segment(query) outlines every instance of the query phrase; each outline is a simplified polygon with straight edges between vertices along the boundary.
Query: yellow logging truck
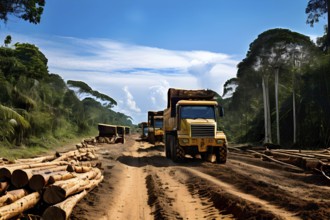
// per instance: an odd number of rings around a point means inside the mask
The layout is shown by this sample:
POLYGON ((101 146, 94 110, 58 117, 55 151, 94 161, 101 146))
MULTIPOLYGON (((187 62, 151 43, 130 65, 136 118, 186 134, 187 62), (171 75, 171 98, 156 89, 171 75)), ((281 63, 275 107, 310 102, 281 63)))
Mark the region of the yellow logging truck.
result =
POLYGON ((217 130, 218 117, 223 115, 223 110, 214 99, 216 93, 211 90, 187 90, 170 88, 168 91, 168 102, 167 107, 164 111, 165 153, 167 158, 170 158, 176 162, 183 160, 186 154, 194 157, 200 155, 204 161, 214 154, 217 163, 225 163, 227 158, 227 141, 224 132, 217 130))
POLYGON ((156 143, 154 142, 162 142, 164 133, 163 130, 163 111, 148 111, 148 139, 149 143, 154 144, 156 143))

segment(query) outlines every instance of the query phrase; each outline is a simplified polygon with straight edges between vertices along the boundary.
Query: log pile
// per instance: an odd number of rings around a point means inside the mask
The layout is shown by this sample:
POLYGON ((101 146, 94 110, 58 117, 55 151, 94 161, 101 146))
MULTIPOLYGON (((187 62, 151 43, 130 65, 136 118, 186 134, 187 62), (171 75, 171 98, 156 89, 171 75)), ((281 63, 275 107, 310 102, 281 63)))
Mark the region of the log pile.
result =
POLYGON ((64 153, 30 159, 20 159, 16 160, 11 164, 6 160, 1 158, 0 163, 0 220, 7 219, 17 219, 23 216, 32 216, 28 211, 33 209, 34 214, 33 219, 68 219, 74 207, 85 195, 99 184, 104 179, 100 169, 100 163, 97 161, 95 142, 89 139, 88 140, 76 145, 77 150, 70 151, 64 153), (42 206, 44 207, 39 210, 37 209, 42 206), (39 216, 34 216, 36 212, 39 216))
POLYGON ((321 173, 325 177, 330 180, 330 149, 320 150, 299 150, 277 149, 270 149, 266 147, 261 147, 243 146, 241 147, 230 147, 229 149, 237 153, 249 153, 256 157, 262 158, 263 160, 273 162, 282 165, 286 169, 293 171, 311 172, 310 171, 321 173))

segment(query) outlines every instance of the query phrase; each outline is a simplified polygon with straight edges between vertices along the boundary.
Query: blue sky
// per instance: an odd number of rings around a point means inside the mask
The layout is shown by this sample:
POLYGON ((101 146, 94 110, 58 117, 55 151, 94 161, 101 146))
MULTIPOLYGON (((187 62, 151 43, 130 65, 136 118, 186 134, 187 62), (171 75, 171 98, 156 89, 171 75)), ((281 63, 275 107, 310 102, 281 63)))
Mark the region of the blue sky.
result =
POLYGON ((191 89, 210 88, 222 94, 222 86, 225 81, 236 76, 236 66, 245 56, 250 44, 260 33, 273 28, 286 28, 309 36, 313 39, 323 34, 326 20, 322 18, 313 28, 306 24, 306 17, 305 10, 308 0, 165 0, 48 0, 40 24, 36 25, 11 17, 7 24, 0 23, 0 38, 4 39, 6 35, 10 34, 15 42, 27 42, 36 44, 48 58, 50 72, 60 74, 64 80, 80 80, 85 82, 93 88, 114 98, 119 103, 115 109, 133 117, 133 122, 138 123, 147 119, 146 112, 150 110, 161 110, 165 108, 167 88, 172 87, 191 89))

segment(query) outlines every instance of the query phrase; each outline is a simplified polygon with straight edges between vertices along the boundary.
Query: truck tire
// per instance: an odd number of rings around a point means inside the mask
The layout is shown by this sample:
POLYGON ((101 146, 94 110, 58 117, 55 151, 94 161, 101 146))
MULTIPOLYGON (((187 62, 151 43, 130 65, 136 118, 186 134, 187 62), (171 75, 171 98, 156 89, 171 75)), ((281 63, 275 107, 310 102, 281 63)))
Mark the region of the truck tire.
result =
POLYGON ((172 135, 171 136, 171 157, 174 162, 182 162, 184 158, 184 153, 183 149, 179 146, 178 141, 176 136, 172 135))
POLYGON ((166 158, 171 158, 171 147, 170 143, 171 145, 170 135, 166 135, 165 133, 165 154, 166 158))
POLYGON ((216 162, 220 164, 225 164, 227 159, 227 147, 218 147, 220 148, 216 148, 216 162))
POLYGON ((155 134, 150 132, 148 135, 148 142, 151 144, 155 144, 155 134))

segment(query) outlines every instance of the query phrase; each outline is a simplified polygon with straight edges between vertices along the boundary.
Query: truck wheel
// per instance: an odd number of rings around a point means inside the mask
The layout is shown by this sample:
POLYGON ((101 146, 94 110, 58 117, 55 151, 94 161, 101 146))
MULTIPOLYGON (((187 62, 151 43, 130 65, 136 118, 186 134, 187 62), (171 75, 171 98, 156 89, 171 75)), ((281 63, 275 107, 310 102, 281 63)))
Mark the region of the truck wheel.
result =
POLYGON ((171 158, 171 142, 170 137, 172 136, 168 135, 165 135, 165 154, 166 158, 171 158))
POLYGON ((177 138, 175 136, 171 135, 171 157, 174 162, 182 162, 182 159, 183 161, 185 155, 183 150, 178 144, 177 138))
POLYGON ((218 147, 220 148, 216 148, 216 162, 220 164, 225 164, 227 159, 227 148, 225 147, 218 147))
POLYGON ((148 135, 149 143, 151 144, 155 144, 155 137, 154 133, 149 133, 148 135))

